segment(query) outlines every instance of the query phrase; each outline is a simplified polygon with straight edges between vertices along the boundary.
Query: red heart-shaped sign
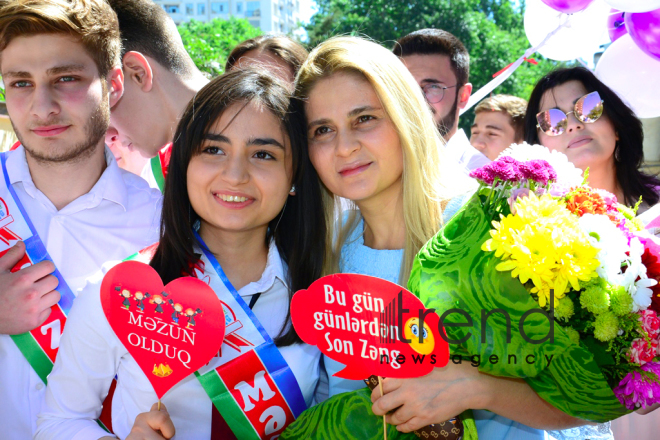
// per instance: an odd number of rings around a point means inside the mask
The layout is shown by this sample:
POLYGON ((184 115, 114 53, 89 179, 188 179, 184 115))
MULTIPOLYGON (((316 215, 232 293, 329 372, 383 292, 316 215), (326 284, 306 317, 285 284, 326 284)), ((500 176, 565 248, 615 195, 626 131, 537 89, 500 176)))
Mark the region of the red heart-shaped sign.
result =
POLYGON ((201 280, 191 277, 177 278, 164 287, 158 273, 150 265, 135 261, 126 261, 112 268, 104 277, 101 288, 101 302, 107 319, 116 335, 141 368, 153 387, 159 399, 176 384, 209 362, 218 352, 223 342, 225 331, 225 320, 221 302, 211 288, 201 280))

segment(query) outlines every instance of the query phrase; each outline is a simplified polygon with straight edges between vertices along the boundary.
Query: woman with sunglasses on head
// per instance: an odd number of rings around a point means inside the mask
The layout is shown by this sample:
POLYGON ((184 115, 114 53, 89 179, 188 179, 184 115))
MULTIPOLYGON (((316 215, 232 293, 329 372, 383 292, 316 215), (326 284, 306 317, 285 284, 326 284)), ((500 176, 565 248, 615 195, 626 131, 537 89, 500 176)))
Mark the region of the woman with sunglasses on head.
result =
POLYGON ((640 121, 629 107, 608 87, 586 68, 576 67, 553 71, 542 78, 535 87, 530 97, 525 118, 525 141, 531 144, 541 144, 549 149, 564 153, 575 166, 584 170, 589 169, 588 183, 593 187, 606 190, 617 196, 618 201, 626 205, 634 205, 641 195, 643 202, 638 212, 640 213, 659 202, 660 180, 653 176, 643 173, 639 169, 643 161, 643 129, 640 121))
MULTIPOLYGON (((53 371, 49 377, 46 402, 38 421, 37 439, 104 438, 108 434, 95 423, 113 378, 119 375, 112 404, 112 426, 119 439, 170 439, 176 433, 178 439, 240 439, 250 432, 277 434, 294 415, 311 404, 319 376, 320 350, 301 342, 290 321, 290 302, 294 291, 306 288, 322 274, 325 228, 319 181, 307 155, 304 121, 289 109, 290 95, 287 85, 265 71, 245 69, 218 76, 198 92, 183 113, 176 132, 164 197, 160 239, 150 263, 165 284, 182 276, 194 276, 208 283, 221 300, 237 345, 226 339, 219 353, 198 371, 201 376, 189 375, 162 396, 162 406, 145 375, 112 330, 104 314, 100 299, 100 278, 89 284, 76 302, 66 323, 73 328, 63 335, 53 371), (236 400, 217 381, 218 373, 239 383, 255 384, 256 396, 247 385, 236 400), (259 401, 281 402, 285 404, 247 413, 259 401), (290 416, 283 412, 288 405, 290 416)), ((152 250, 142 253, 148 260, 152 250)))
MULTIPOLYGON (((445 156, 443 145, 421 90, 408 70, 392 53, 375 43, 356 37, 338 37, 326 41, 313 50, 297 76, 296 95, 304 104, 308 133, 310 158, 325 188, 326 216, 330 224, 326 249, 333 251, 326 261, 326 273, 345 272, 376 276, 406 286, 415 254, 460 207, 473 186, 455 163, 445 156), (339 198, 349 199, 354 205, 354 209, 338 214, 339 198)), ((433 423, 443 422, 469 409, 480 409, 474 412, 478 433, 487 440, 544 440, 546 427, 561 428, 584 423, 565 414, 543 401, 524 381, 496 377, 481 373, 467 361, 458 366, 450 362, 446 367, 436 369, 426 376, 414 379, 385 379, 383 397, 377 387, 372 395, 374 414, 387 416, 387 421, 407 433, 433 423)), ((345 366, 324 356, 325 367, 329 377, 329 395, 333 396, 365 387, 365 383, 332 377, 345 366)))

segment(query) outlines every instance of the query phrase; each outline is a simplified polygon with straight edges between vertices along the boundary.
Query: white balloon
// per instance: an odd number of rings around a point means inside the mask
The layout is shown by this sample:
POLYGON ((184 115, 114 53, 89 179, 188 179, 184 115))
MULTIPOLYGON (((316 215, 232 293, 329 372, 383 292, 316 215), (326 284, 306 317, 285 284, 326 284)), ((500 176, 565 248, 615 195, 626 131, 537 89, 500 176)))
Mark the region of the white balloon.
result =
POLYGON ((596 67, 595 73, 598 78, 617 93, 635 112, 639 118, 651 118, 660 116, 660 62, 646 54, 635 44, 630 35, 626 34, 611 44, 602 55, 596 67))
POLYGON ((549 38, 543 46, 538 49, 538 53, 550 59, 561 61, 567 61, 577 59, 583 54, 596 51, 607 35, 607 20, 610 8, 601 0, 596 0, 585 9, 573 14, 564 14, 548 6, 540 0, 528 0, 526 6, 524 24, 526 35, 531 45, 536 48, 545 38, 562 24, 568 21, 568 23, 549 38))
POLYGON ((612 7, 621 11, 630 12, 646 12, 658 9, 660 9, 660 0, 605 0, 606 3, 612 7))

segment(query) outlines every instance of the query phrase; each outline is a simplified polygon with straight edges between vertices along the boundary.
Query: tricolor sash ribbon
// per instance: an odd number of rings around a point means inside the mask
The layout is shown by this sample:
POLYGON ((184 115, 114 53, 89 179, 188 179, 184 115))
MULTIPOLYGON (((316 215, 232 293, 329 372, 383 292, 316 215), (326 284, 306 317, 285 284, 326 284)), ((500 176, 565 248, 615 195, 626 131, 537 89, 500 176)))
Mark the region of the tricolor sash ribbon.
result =
POLYGON ((221 350, 220 366, 204 374, 195 373, 218 411, 237 438, 242 440, 275 438, 307 408, 296 378, 277 347, 247 304, 243 300, 230 282, 216 259, 203 242, 201 238, 196 234, 204 254, 202 258, 205 265, 210 264, 222 283, 211 281, 211 286, 218 295, 225 307, 225 315, 227 330, 233 337, 226 341, 231 350, 221 350))
MULTIPOLYGON (((0 256, 7 252, 10 247, 14 245, 16 241, 22 240, 26 247, 26 254, 12 270, 13 272, 45 260, 53 261, 46 249, 10 182, 6 167, 7 153, 0 153, 0 158, 3 178, 0 184, 0 256)), ((51 313, 43 324, 29 332, 11 337, 42 381, 46 384, 48 375, 51 371, 59 346, 61 334, 64 328, 67 316, 72 306, 75 296, 63 278, 57 267, 53 274, 59 281, 57 289, 61 296, 60 302, 52 307, 51 313)))
POLYGON ((173 143, 169 143, 160 150, 156 156, 150 159, 150 166, 156 182, 160 191, 164 193, 165 184, 165 180, 167 176, 168 169, 171 156, 172 144, 173 143))

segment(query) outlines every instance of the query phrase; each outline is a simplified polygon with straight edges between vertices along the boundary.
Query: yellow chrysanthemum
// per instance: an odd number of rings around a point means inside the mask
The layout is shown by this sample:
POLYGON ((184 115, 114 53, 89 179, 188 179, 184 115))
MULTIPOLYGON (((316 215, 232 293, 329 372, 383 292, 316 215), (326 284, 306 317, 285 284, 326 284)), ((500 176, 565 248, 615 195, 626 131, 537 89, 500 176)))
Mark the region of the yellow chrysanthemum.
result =
POLYGON ((575 231, 567 234, 567 240, 563 240, 561 245, 558 249, 558 266, 556 272, 557 276, 554 285, 555 293, 559 298, 566 291, 569 284, 573 290, 580 290, 579 281, 588 281, 597 276, 596 270, 600 264, 596 257, 599 250, 590 244, 585 235, 579 231, 575 231))
POLYGON ((522 197, 517 199, 515 207, 516 209, 516 215, 524 223, 535 223, 539 221, 549 220, 554 222, 571 217, 571 213, 567 210, 563 201, 558 200, 547 194, 537 197, 534 193, 530 193, 528 197, 522 197))
POLYGON ((496 268, 503 271, 508 270, 512 270, 512 276, 519 278, 522 283, 525 283, 531 279, 535 286, 539 286, 545 283, 551 282, 553 278, 553 269, 557 266, 552 254, 547 251, 553 248, 552 232, 545 228, 537 229, 530 225, 526 225, 524 229, 517 234, 515 234, 514 243, 511 249, 511 259, 499 264, 496 268))
MULTIPOLYGON (((531 292, 537 294, 540 307, 544 307, 547 304, 550 298, 550 292, 552 288, 550 284, 543 284, 540 286, 536 286, 531 289, 531 292)), ((561 299, 554 294, 554 307, 557 307, 559 304, 559 299, 561 299)))
POLYGON ((553 290, 555 307, 561 297, 562 299, 571 286, 575 291, 580 289, 579 281, 587 281, 597 276, 595 271, 599 264, 597 259, 598 249, 592 246, 585 235, 581 231, 578 224, 578 217, 570 213, 563 202, 556 200, 549 195, 538 197, 530 193, 530 197, 519 198, 516 203, 516 214, 503 217, 500 222, 493 222, 495 229, 491 231, 491 239, 482 245, 483 251, 495 251, 495 255, 503 260, 495 267, 499 271, 511 271, 511 275, 520 279, 523 284, 531 280, 534 285, 530 292, 537 294, 540 305, 545 307, 553 290))
POLYGON ((491 236, 492 238, 486 241, 482 246, 482 250, 487 251, 495 251, 495 256, 499 258, 508 258, 511 253, 511 249, 515 242, 515 236, 519 230, 523 229, 525 225, 519 217, 510 214, 502 218, 500 222, 493 221, 494 229, 490 231, 491 236))

